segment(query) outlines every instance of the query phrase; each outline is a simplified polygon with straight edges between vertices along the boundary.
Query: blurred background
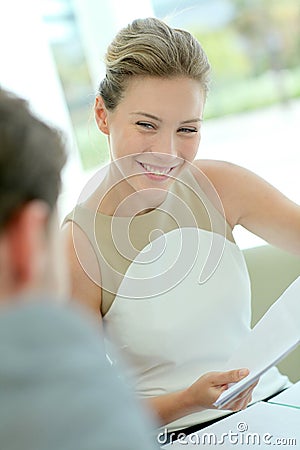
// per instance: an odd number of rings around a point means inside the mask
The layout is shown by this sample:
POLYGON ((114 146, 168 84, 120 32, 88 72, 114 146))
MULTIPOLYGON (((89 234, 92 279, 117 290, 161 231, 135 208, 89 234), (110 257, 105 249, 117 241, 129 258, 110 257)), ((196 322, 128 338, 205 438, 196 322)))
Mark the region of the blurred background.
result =
MULTIPOLYGON (((296 202, 300 203, 299 173, 300 157, 300 0, 78 0, 12 0, 8 2, 0 0, 0 84, 29 99, 35 112, 65 132, 70 160, 64 173, 64 186, 60 201, 61 218, 73 207, 84 184, 97 169, 108 161, 108 151, 106 140, 96 128, 93 117, 93 103, 98 84, 104 75, 103 58, 107 46, 118 30, 136 17, 156 16, 165 20, 169 25, 189 30, 200 40, 212 64, 212 81, 205 112, 202 142, 198 154, 199 158, 212 158, 230 161, 246 167, 262 176, 296 202)), ((244 248, 264 243, 250 233, 237 228, 235 235, 239 245, 244 248)))

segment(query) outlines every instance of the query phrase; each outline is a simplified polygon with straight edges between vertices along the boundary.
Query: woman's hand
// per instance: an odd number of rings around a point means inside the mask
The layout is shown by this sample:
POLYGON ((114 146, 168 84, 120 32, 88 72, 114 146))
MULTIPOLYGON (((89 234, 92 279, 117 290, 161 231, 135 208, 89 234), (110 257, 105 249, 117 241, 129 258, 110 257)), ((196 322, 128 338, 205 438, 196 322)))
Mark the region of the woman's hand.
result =
MULTIPOLYGON (((249 369, 242 369, 238 370, 233 370, 225 372, 210 372, 202 376, 188 388, 183 390, 148 399, 147 402, 156 413, 161 425, 164 425, 184 416, 190 414, 206 409, 216 409, 214 404, 222 392, 228 388, 229 384, 237 382, 246 377, 249 373, 249 369)), ((252 398, 252 394, 253 390, 257 384, 256 382, 245 390, 231 402, 225 405, 223 409, 237 411, 246 408, 252 398)))
MULTIPOLYGON (((239 370, 233 370, 225 372, 210 372, 202 376, 185 391, 186 400, 188 405, 192 411, 198 411, 201 409, 214 409, 214 403, 218 398, 222 392, 228 389, 229 384, 238 382, 247 376, 249 373, 249 369, 241 369, 239 370)), ((257 384, 257 382, 246 389, 237 397, 226 405, 223 409, 237 411, 246 408, 248 404, 252 399, 252 394, 253 390, 257 384)))

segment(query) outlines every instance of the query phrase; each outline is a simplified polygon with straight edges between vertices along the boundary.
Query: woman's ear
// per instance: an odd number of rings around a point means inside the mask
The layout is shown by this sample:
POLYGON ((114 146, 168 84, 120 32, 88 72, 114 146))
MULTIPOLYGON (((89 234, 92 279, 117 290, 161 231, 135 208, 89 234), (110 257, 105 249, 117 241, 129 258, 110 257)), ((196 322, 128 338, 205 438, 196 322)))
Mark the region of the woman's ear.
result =
POLYGON ((100 131, 102 131, 104 134, 109 135, 108 118, 107 110, 104 103, 103 98, 99 95, 98 95, 95 100, 94 110, 95 114, 95 119, 98 127, 100 131))

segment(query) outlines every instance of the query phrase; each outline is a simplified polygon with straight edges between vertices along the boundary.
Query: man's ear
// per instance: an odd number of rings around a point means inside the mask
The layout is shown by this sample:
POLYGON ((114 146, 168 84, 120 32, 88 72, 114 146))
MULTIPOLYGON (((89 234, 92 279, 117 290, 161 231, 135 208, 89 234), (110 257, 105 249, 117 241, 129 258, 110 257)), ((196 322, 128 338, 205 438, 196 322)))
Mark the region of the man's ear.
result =
POLYGON ((95 119, 98 127, 100 131, 102 131, 104 134, 109 135, 108 118, 107 110, 104 103, 103 98, 99 95, 98 95, 95 100, 94 110, 95 114, 95 119))
POLYGON ((33 288, 37 287, 43 277, 46 266, 47 256, 47 226, 49 214, 49 207, 42 201, 36 200, 27 203, 14 215, 7 226, 6 232, 8 256, 8 262, 12 281, 16 291, 32 286, 33 288))

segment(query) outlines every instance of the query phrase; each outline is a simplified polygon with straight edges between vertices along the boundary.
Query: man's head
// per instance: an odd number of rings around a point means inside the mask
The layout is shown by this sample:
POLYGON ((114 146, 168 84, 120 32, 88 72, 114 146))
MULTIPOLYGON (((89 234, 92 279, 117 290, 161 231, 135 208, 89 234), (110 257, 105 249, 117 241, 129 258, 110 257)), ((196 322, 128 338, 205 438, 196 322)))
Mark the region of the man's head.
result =
POLYGON ((65 161, 65 153, 60 134, 36 118, 30 111, 26 102, 5 91, 0 88, 0 282, 0 301, 12 295, 31 293, 42 290, 56 292, 60 289, 63 280, 58 280, 58 276, 62 271, 58 266, 61 262, 61 255, 57 254, 60 250, 59 237, 55 230, 57 226, 56 213, 56 203, 60 187, 60 173, 65 161))

